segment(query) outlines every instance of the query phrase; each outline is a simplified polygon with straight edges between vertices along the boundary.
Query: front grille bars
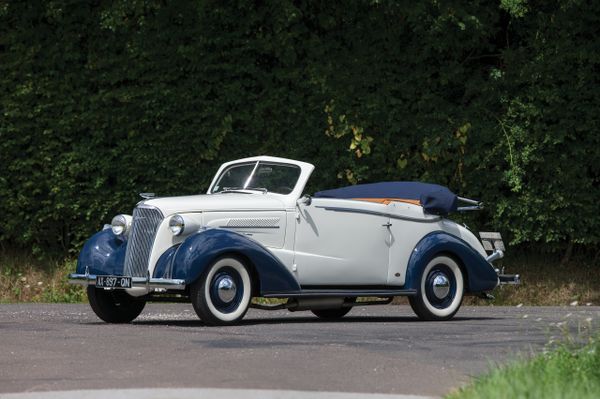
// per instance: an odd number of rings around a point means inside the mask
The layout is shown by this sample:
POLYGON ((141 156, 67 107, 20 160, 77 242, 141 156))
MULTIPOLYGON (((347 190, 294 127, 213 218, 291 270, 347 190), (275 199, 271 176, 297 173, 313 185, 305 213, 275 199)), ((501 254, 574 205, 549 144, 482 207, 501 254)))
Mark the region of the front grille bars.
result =
POLYGON ((127 276, 138 277, 146 277, 148 269, 148 263, 158 227, 163 219, 162 213, 156 208, 145 205, 140 205, 133 210, 132 230, 129 236, 125 257, 123 274, 127 276))

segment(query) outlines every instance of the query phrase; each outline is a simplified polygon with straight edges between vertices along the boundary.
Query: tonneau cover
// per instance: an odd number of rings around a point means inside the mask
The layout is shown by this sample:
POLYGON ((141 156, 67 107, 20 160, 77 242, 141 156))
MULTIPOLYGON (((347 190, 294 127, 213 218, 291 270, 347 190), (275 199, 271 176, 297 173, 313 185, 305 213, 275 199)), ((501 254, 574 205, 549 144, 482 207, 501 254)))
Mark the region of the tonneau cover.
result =
POLYGON ((315 193, 313 197, 324 198, 357 199, 358 200, 381 199, 418 201, 427 213, 439 215, 446 215, 457 210, 458 197, 447 188, 443 186, 435 184, 416 182, 379 182, 381 183, 363 184, 322 191, 315 193))

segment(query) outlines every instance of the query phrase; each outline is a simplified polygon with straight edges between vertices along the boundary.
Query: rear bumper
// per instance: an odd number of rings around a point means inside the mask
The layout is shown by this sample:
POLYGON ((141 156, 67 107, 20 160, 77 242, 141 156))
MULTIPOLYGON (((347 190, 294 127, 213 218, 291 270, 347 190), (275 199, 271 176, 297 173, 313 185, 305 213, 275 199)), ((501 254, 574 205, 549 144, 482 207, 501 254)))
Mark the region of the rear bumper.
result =
MULTIPOLYGON (((498 276, 499 285, 517 285, 521 283, 519 274, 505 274, 499 271, 501 269, 495 269, 498 276)), ((499 249, 495 249, 493 253, 486 258, 486 261, 491 264, 491 263, 504 257, 504 251, 499 249)))
MULTIPOLYGON (((149 291, 155 289, 184 290, 186 286, 185 284, 185 280, 181 279, 148 278, 140 277, 132 277, 132 288, 145 288, 149 291)), ((95 286, 96 282, 96 275, 92 274, 69 274, 68 279, 69 283, 87 286, 95 286)))
POLYGON ((504 257, 504 251, 500 250, 494 250, 493 253, 486 257, 486 261, 489 263, 491 263, 504 257))
POLYGON ((498 274, 499 282, 502 285, 510 284, 511 285, 517 285, 521 283, 519 274, 498 274))

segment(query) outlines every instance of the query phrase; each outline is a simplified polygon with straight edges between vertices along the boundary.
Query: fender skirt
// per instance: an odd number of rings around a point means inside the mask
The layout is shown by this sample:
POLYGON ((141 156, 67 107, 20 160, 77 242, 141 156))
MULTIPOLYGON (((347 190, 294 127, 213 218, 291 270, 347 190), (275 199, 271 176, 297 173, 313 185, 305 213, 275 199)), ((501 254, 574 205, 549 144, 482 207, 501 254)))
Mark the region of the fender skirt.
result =
POLYGON ((466 272, 465 289, 465 293, 479 293, 493 290, 498 284, 498 277, 493 267, 475 250, 471 246, 461 239, 444 232, 438 231, 426 235, 416 246, 411 255, 407 268, 406 282, 404 288, 411 289, 418 289, 420 282, 422 273, 427 264, 436 256, 440 254, 448 254, 458 259, 466 272))
POLYGON ((156 267, 164 272, 166 277, 177 279, 184 279, 186 284, 194 282, 215 259, 226 254, 246 258, 253 266, 259 281, 261 295, 276 293, 294 293, 300 291, 300 287, 296 279, 280 261, 267 249, 255 241, 241 234, 230 230, 211 228, 196 233, 188 237, 177 247, 173 247, 164 253, 156 267))
POLYGON ((86 241, 79 255, 76 270, 76 274, 84 274, 88 266, 90 274, 107 275, 123 275, 123 270, 127 243, 122 237, 114 235, 111 229, 105 229, 93 235, 93 236, 86 241))

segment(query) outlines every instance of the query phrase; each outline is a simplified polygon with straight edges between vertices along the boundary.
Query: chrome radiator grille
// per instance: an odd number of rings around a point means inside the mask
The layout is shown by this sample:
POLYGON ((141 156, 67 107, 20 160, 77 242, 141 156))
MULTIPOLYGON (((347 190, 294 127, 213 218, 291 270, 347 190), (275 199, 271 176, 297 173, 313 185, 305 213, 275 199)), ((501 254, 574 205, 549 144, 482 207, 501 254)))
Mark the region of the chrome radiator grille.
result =
POLYGON ((141 277, 145 277, 147 273, 149 260, 157 229, 163 218, 161 213, 158 209, 154 208, 136 207, 133 212, 132 228, 129 237, 126 251, 124 269, 123 274, 127 276, 141 277))

